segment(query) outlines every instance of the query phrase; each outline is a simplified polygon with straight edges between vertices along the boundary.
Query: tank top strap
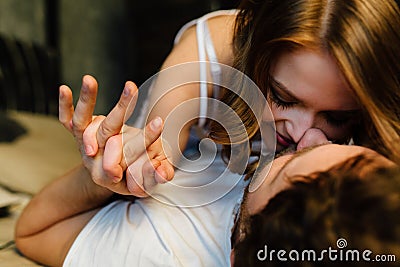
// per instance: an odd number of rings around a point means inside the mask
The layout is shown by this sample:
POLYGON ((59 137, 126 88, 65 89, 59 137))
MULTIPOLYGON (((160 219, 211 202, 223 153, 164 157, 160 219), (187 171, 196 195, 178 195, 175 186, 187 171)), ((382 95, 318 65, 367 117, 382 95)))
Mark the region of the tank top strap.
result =
MULTIPOLYGON (((218 63, 218 59, 215 50, 210 33, 207 21, 211 18, 224 15, 233 15, 237 13, 237 10, 219 10, 207 14, 195 20, 193 20, 184 25, 177 34, 175 39, 175 43, 179 42, 180 38, 187 29, 195 25, 196 25, 196 32, 198 48, 198 52, 200 65, 200 97, 200 105, 198 125, 199 127, 203 127, 205 123, 207 115, 208 106, 207 102, 208 94, 207 90, 208 86, 207 73, 207 62, 218 63)), ((213 96, 216 97, 219 93, 219 88, 221 69, 218 64, 210 64, 210 70, 213 86, 213 96)))

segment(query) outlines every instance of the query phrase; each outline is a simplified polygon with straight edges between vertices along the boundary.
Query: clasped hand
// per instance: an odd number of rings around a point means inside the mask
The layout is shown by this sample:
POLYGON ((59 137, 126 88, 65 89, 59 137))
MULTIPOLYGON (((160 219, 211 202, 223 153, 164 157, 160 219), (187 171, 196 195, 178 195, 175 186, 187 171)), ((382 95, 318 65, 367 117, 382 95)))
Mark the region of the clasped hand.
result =
POLYGON ((85 166, 96 184, 107 188, 115 193, 140 197, 148 196, 148 190, 153 186, 159 183, 164 183, 172 179, 174 175, 174 168, 166 157, 161 140, 161 134, 163 127, 163 122, 160 117, 156 117, 146 125, 143 130, 125 125, 126 121, 133 112, 136 103, 138 89, 133 82, 126 82, 123 92, 118 102, 107 116, 93 116, 98 88, 97 81, 91 76, 87 75, 83 77, 79 99, 74 109, 72 91, 67 85, 61 85, 59 93, 59 119, 66 129, 70 131, 75 138, 85 166))

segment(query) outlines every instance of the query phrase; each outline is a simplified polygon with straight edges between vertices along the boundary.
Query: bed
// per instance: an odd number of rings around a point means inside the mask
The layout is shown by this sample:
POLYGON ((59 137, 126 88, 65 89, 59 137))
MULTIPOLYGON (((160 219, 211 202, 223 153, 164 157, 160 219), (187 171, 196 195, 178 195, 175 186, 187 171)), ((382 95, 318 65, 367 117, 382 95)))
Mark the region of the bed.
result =
POLYGON ((34 44, 21 42, 11 37, 0 35, 0 179, 0 266, 10 267, 19 266, 38 266, 36 263, 19 254, 13 241, 15 224, 21 211, 31 198, 35 194, 49 182, 70 170, 80 162, 80 156, 73 138, 58 121, 57 117, 58 103, 58 86, 59 82, 58 69, 58 56, 54 50, 34 44))
POLYGON ((73 138, 63 127, 54 116, 15 111, 11 111, 7 113, 7 119, 15 123, 14 126, 22 127, 25 131, 19 134, 14 140, 0 142, 0 160, 1 164, 0 177, 0 266, 36 266, 36 264, 28 260, 18 253, 13 242, 14 229, 16 221, 20 213, 31 197, 39 191, 44 186, 52 180, 60 176, 80 163, 80 155, 78 151, 73 138))

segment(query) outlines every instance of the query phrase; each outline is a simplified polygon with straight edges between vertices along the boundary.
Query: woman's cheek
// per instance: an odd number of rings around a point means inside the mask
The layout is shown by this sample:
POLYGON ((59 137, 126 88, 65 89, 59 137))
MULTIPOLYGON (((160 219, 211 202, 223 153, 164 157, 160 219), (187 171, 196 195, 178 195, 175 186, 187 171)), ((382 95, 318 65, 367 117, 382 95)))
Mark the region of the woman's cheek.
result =
POLYGON ((332 141, 336 143, 347 143, 353 135, 353 131, 352 130, 353 128, 350 124, 349 126, 339 127, 332 126, 325 128, 327 129, 322 129, 320 128, 325 134, 327 136, 328 140, 332 141))

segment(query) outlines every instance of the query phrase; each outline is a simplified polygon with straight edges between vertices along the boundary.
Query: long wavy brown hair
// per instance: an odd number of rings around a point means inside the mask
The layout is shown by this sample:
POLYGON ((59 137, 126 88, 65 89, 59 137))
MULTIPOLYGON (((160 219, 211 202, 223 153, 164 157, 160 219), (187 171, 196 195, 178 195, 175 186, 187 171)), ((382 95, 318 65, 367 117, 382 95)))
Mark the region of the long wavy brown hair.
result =
MULTIPOLYGON (((360 124, 354 130, 353 138, 355 143, 372 148, 400 164, 400 11, 395 1, 391 0, 243 0, 240 5, 235 25, 235 32, 233 41, 235 57, 234 66, 249 76, 268 97, 268 80, 269 72, 277 58, 281 54, 301 47, 321 51, 325 51, 333 57, 362 107, 363 118, 360 118, 360 124)), ((248 108, 237 95, 227 93, 222 95, 222 100, 230 105, 240 116, 250 136, 254 136, 259 127, 253 118, 248 118, 248 108)), ((221 143, 228 144, 228 138, 219 128, 214 128, 212 137, 221 143)))

